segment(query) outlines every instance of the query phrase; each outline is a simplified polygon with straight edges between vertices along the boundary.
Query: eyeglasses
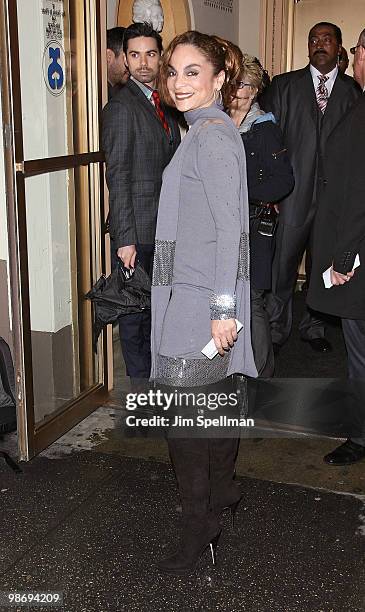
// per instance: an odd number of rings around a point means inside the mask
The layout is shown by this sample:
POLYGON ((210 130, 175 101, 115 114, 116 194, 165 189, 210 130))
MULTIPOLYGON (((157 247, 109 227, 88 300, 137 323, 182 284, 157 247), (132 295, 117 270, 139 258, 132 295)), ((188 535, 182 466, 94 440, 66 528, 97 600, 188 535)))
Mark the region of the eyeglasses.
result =
POLYGON ((242 81, 238 81, 234 84, 236 85, 238 89, 242 89, 246 87, 252 87, 254 86, 250 83, 247 83, 242 81))
POLYGON ((363 47, 365 46, 361 44, 357 44, 357 45, 350 48, 350 53, 353 55, 355 55, 357 48, 362 47, 363 47))
POLYGON ((315 36, 310 37, 308 40, 309 44, 313 46, 317 46, 319 43, 323 43, 325 45, 330 45, 334 41, 334 37, 330 35, 324 35, 323 37, 315 36))

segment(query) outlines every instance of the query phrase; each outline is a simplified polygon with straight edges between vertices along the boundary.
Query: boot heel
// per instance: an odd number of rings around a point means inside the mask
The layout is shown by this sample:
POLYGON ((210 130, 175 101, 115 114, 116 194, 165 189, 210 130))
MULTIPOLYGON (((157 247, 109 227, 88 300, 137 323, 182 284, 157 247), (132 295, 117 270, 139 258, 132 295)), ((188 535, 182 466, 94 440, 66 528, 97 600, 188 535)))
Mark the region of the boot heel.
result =
POLYGON ((231 518, 231 526, 233 530, 235 526, 235 517, 237 509, 242 499, 242 497, 235 502, 229 506, 231 518))
POLYGON ((165 573, 176 575, 185 576, 195 569, 200 559, 206 550, 210 548, 213 566, 216 566, 216 552, 218 541, 221 533, 220 529, 207 545, 207 539, 201 547, 194 550, 190 550, 184 545, 174 554, 158 562, 157 566, 159 570, 165 573))
POLYGON ((211 541, 209 545, 212 559, 212 562, 213 566, 216 566, 216 552, 219 539, 221 532, 219 532, 211 541))

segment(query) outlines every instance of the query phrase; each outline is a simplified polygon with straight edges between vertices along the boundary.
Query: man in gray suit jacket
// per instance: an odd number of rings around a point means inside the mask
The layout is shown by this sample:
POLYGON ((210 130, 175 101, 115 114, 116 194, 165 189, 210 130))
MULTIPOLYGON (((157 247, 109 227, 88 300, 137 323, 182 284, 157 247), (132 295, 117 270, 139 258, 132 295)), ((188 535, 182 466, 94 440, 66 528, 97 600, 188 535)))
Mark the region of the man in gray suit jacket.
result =
MULTIPOLYGON (((263 105, 267 111, 272 111, 276 117, 282 130, 284 141, 294 172, 295 186, 292 192, 281 202, 273 269, 272 291, 268 296, 267 305, 275 353, 290 335, 292 323, 292 300, 298 269, 303 253, 307 248, 307 264, 310 260, 312 230, 322 178, 322 164, 324 148, 329 135, 338 123, 348 112, 361 93, 353 78, 339 72, 337 64, 341 48, 342 36, 341 31, 336 25, 323 22, 315 25, 309 32, 308 45, 310 64, 305 68, 274 77, 272 83, 265 94, 263 105)), ((324 323, 318 313, 307 310, 300 324, 301 338, 309 343, 313 350, 324 352, 331 350, 331 344, 324 338, 325 330, 324 323)), ((307 281, 310 275, 310 266, 306 265, 307 281)))
MULTIPOLYGON (((176 121, 160 101, 158 93, 155 89, 162 49, 162 38, 148 23, 136 23, 125 29, 123 46, 125 63, 129 70, 130 78, 122 89, 114 95, 103 111, 102 122, 102 144, 106 159, 106 178, 109 191, 110 219, 110 233, 113 251, 116 256, 114 266, 120 259, 126 269, 133 268, 138 260, 148 273, 152 272, 153 255, 157 213, 163 170, 170 161, 180 141, 180 132, 176 121)), ((119 320, 119 328, 122 350, 128 375, 133 379, 149 378, 150 372, 150 312, 122 316, 119 320)))

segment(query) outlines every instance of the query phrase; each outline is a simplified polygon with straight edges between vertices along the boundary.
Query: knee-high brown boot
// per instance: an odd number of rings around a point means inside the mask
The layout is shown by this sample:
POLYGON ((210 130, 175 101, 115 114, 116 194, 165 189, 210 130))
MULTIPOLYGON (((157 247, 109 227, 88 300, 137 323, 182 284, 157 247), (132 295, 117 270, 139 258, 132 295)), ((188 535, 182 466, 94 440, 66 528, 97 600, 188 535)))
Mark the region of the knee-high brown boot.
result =
POLYGON ((209 475, 210 471, 209 462, 209 439, 183 438, 170 438, 168 442, 171 457, 178 483, 183 512, 183 523, 182 534, 179 548, 176 553, 158 563, 158 568, 162 571, 173 574, 184 575, 194 569, 200 557, 206 548, 210 545, 213 563, 215 563, 215 550, 220 532, 220 528, 216 517, 210 510, 209 506, 210 492, 209 475))
MULTIPOLYGON (((211 494, 210 503, 212 511, 219 517, 223 509, 230 507, 233 521, 235 511, 238 503, 241 498, 241 494, 237 486, 234 482, 235 468, 235 462, 239 445, 239 436, 240 432, 239 428, 234 428, 230 430, 230 437, 224 437, 225 432, 219 432, 218 436, 209 440, 210 456, 210 478, 211 494)), ((246 409, 247 399, 247 395, 246 378, 239 376, 235 377, 230 377, 220 383, 221 391, 224 391, 227 397, 235 393, 238 404, 231 409, 227 408, 228 412, 228 416, 232 416, 238 418, 242 412, 246 409)))
POLYGON ((239 439, 235 438, 218 438, 209 440, 210 446, 210 480, 211 492, 210 503, 213 513, 219 516, 224 509, 230 507, 234 514, 237 504, 241 498, 241 494, 238 487, 234 482, 235 468, 235 461, 238 450, 239 443, 239 439))

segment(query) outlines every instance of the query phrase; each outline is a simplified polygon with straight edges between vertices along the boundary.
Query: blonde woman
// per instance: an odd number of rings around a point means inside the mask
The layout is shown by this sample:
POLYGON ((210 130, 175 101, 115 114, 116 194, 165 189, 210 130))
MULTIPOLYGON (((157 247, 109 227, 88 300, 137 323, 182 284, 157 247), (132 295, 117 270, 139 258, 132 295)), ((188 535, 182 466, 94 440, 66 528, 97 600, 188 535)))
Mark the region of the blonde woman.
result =
MULTIPOLYGON (((260 377, 271 377, 274 370, 274 359, 269 322, 265 308, 265 291, 271 289, 272 260, 275 246, 275 219, 278 209, 275 205, 293 189, 294 181, 292 170, 286 151, 283 145, 281 132, 272 113, 266 113, 260 108, 256 97, 261 93, 265 76, 263 68, 255 57, 241 53, 241 69, 236 84, 236 89, 227 109, 230 116, 239 130, 246 152, 250 223, 251 304, 251 334, 256 366, 260 377)), ((237 47, 235 52, 240 53, 237 47)))

